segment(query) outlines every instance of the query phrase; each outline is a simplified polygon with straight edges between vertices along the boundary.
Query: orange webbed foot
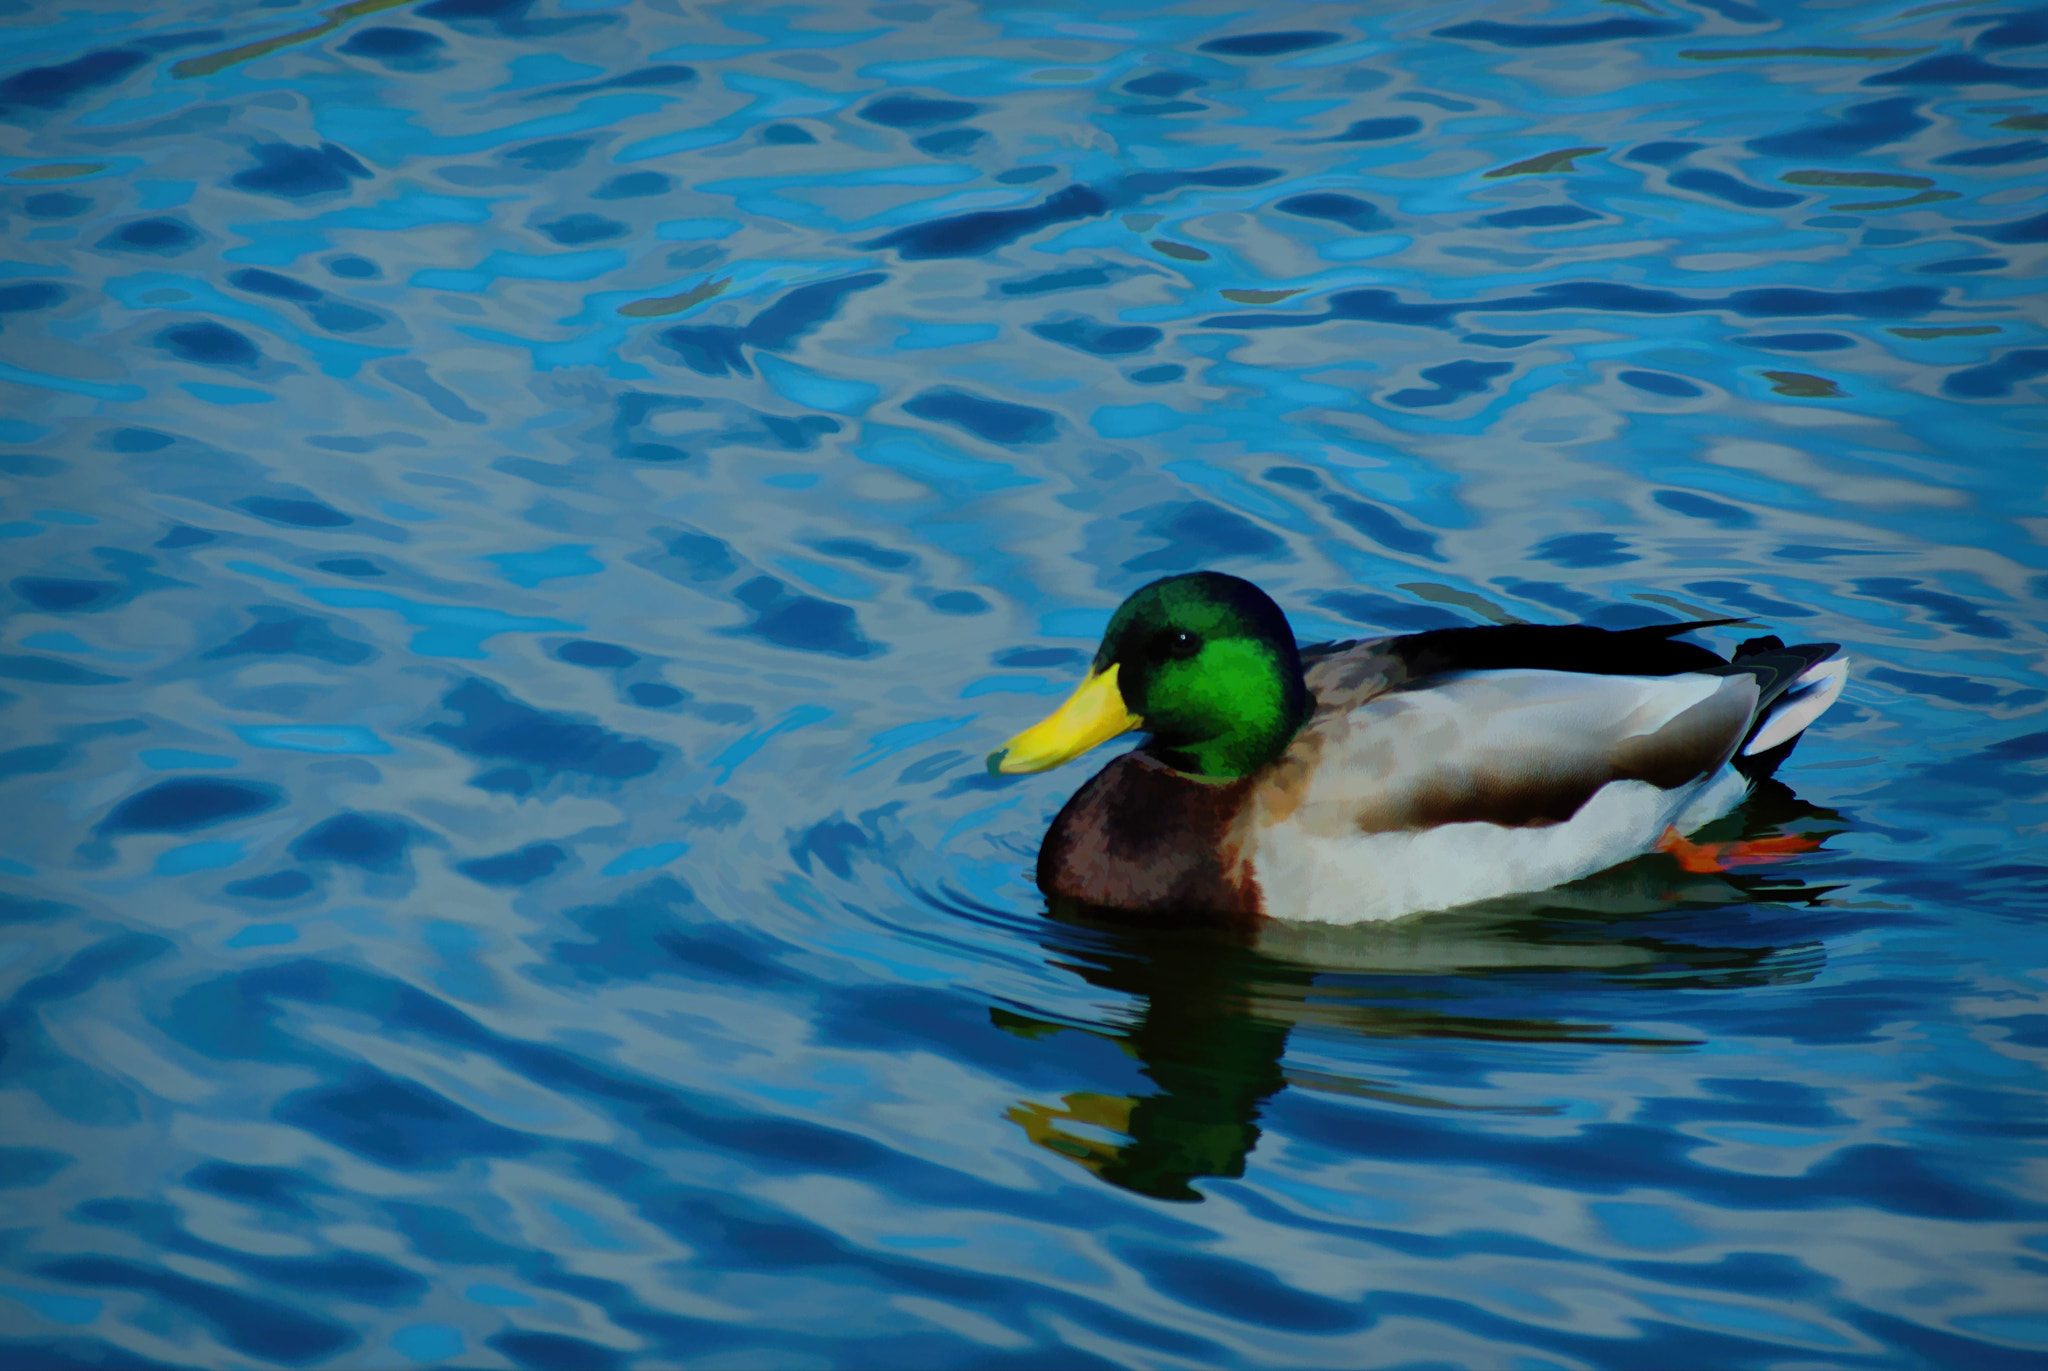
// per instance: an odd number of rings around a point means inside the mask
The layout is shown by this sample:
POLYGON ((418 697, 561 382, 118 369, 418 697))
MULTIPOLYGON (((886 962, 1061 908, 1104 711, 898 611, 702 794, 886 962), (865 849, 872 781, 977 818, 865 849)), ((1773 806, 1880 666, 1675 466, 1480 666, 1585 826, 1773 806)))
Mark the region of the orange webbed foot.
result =
POLYGON ((1669 826, 1657 844, 1657 849, 1673 856, 1683 870, 1696 874, 1718 874, 1738 866, 1769 862, 1783 857, 1818 850, 1823 836, 1789 835, 1715 843, 1694 843, 1669 826))

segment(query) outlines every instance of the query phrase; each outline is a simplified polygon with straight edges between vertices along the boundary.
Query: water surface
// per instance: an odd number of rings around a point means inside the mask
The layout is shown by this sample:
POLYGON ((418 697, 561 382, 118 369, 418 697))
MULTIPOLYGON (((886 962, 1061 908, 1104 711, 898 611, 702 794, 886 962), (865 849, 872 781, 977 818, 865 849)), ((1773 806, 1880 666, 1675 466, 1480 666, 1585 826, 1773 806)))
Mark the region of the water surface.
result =
POLYGON ((2043 1134, 2048 511, 2042 511, 2045 12, 1947 5, 1162 6, 742 5, 485 0, 70 11, 14 0, 0 70, 0 465, 5 467, 4 1014, 0 1359, 22 1366, 2039 1366, 2048 1350, 2043 1134), (1652 857, 1569 890, 1377 928, 1272 927, 1255 941, 1104 926, 1044 905, 1029 876, 1043 826, 1086 770, 990 779, 979 759, 1072 686, 1116 602, 1146 580, 1203 566, 1256 578, 1309 640, 1508 620, 1626 625, 1742 614, 1791 639, 1841 641, 1856 667, 1846 695, 1729 831, 1825 834, 1819 852, 1718 878, 1652 857))

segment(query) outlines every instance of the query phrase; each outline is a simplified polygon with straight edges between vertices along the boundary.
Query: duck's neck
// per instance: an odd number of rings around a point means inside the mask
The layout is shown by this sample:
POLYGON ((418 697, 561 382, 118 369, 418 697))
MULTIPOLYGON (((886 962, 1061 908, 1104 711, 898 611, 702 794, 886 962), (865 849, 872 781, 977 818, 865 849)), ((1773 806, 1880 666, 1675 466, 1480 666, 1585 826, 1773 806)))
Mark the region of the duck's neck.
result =
POLYGON ((1252 774, 1279 757, 1292 739, 1298 725, 1291 725, 1283 731, 1264 732, 1251 738, 1235 737, 1177 746, 1156 739, 1140 751, 1189 780, 1214 785, 1227 785, 1252 774))

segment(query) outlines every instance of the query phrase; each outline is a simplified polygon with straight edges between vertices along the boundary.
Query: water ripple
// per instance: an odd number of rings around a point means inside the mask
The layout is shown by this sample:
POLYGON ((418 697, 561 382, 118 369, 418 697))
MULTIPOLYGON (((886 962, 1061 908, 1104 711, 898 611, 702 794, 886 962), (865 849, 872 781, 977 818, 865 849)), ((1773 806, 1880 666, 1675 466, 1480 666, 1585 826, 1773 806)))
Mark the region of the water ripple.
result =
POLYGON ((2040 999, 2048 558, 2040 492, 2043 17, 1939 7, 1376 13, 1321 5, 1262 20, 1159 7, 1094 16, 922 2, 750 12, 501 0, 358 0, 294 19, 197 6, 130 16, 13 12, 0 84, 0 214, 1 545, 8 549, 0 775, 15 821, 0 848, 0 1182, 19 1215, 0 1264, 0 1359, 27 1365, 1685 1365, 2024 1366, 2041 1360, 2040 999), (1567 889, 1387 926, 1182 934, 1046 905, 1031 881, 1038 839, 1076 777, 988 777, 977 759, 1073 686, 1114 604, 1145 579, 1203 566, 1257 576, 1308 639, 1526 620, 1628 625, 1738 614, 1848 646, 1848 694, 1721 837, 1795 824, 1824 843, 1794 862, 1706 877, 1652 857, 1567 889))

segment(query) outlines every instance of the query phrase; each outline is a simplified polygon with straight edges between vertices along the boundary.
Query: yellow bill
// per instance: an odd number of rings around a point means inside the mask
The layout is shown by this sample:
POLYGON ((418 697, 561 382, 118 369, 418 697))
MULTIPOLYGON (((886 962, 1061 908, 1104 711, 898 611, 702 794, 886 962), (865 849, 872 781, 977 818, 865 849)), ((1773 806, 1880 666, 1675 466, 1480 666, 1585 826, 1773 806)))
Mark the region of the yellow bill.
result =
POLYGON ((1143 725, 1143 720, 1127 710, 1118 686, 1118 665, 1113 664, 1103 672, 1091 673, 1053 715, 1012 738, 1005 747, 990 755, 988 763, 990 774, 1022 774, 1042 771, 1063 764, 1107 740, 1143 725))

